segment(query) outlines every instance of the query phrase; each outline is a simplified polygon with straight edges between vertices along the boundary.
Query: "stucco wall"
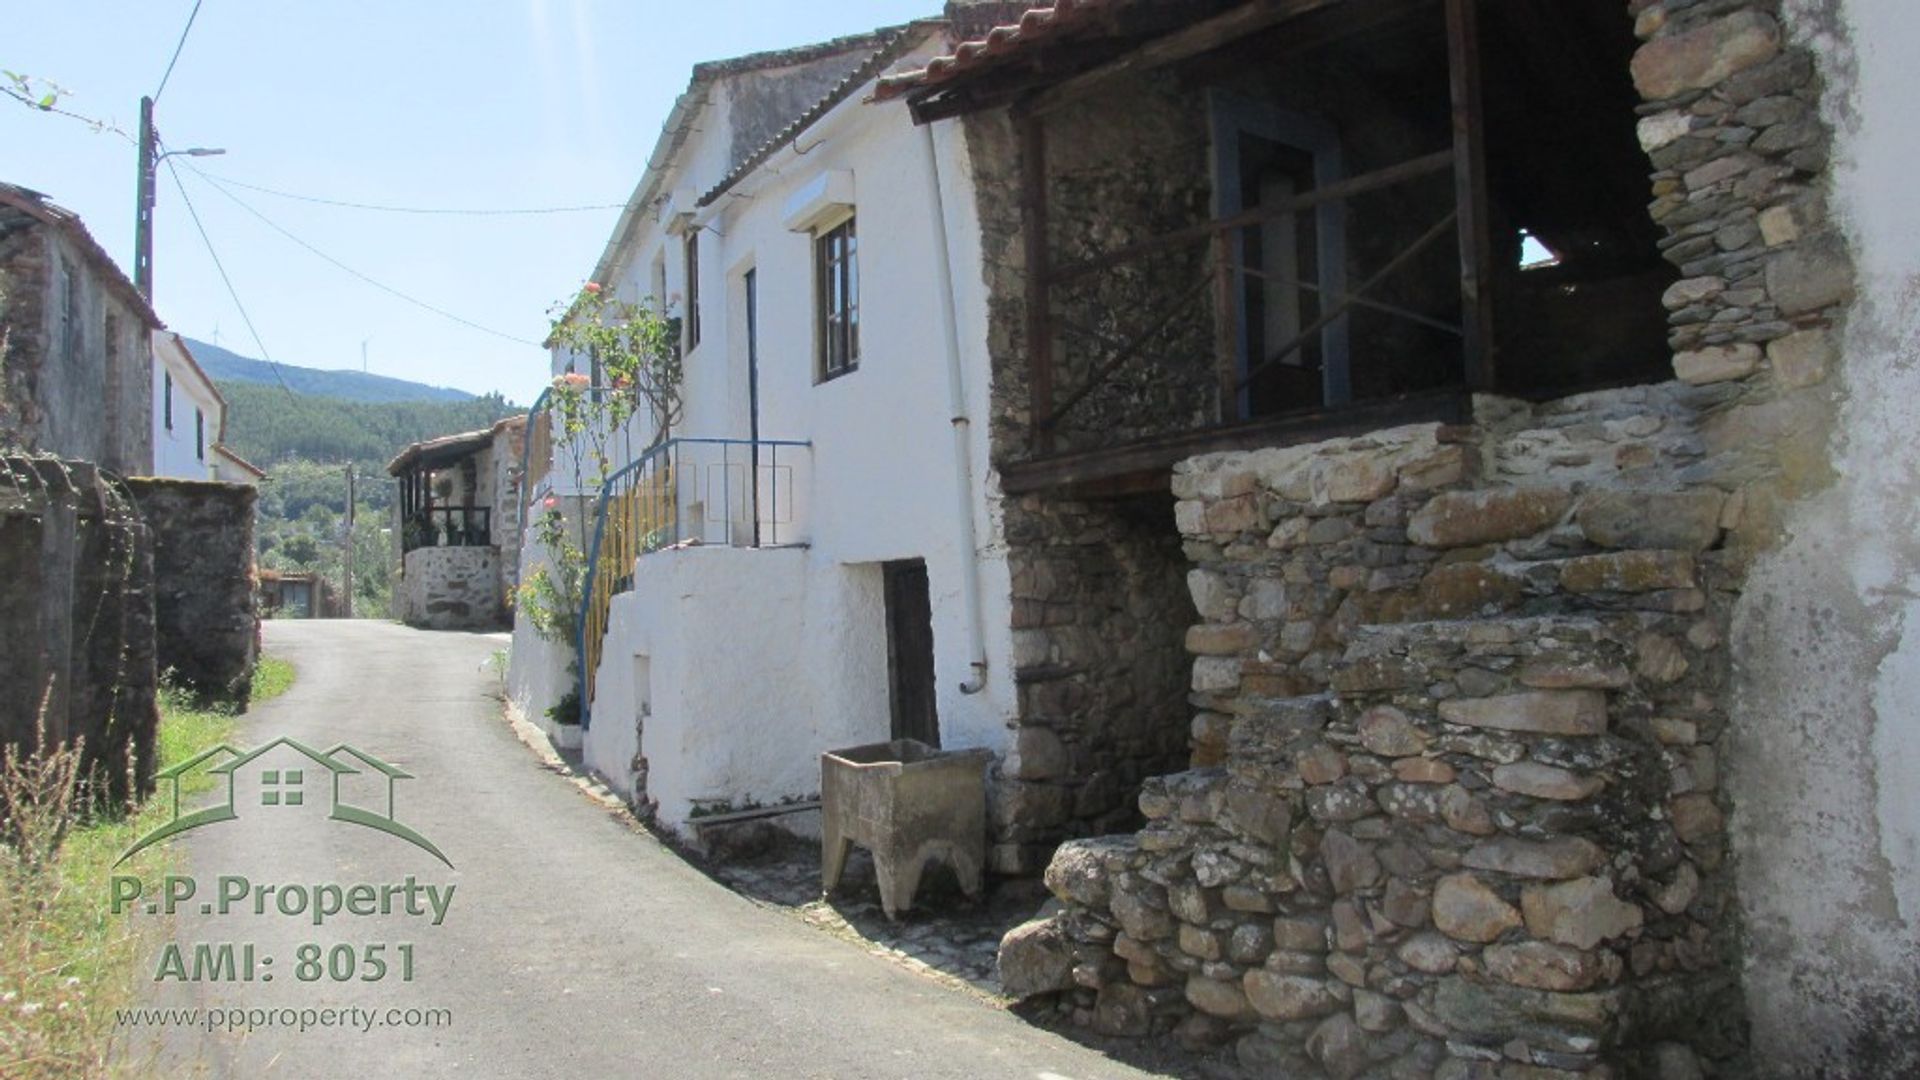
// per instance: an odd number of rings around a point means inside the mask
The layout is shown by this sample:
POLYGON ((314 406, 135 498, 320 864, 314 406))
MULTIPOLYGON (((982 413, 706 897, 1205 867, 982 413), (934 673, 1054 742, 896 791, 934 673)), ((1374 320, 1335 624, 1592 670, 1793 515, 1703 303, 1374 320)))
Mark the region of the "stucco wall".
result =
POLYGON ((193 480, 209 479, 215 466, 214 444, 222 432, 224 407, 211 386, 206 383, 187 358, 185 346, 172 333, 163 331, 152 334, 153 363, 151 372, 153 463, 151 475, 193 480), (196 450, 195 410, 199 410, 204 419, 204 453, 196 450), (165 402, 170 373, 173 398, 172 423, 168 426, 165 402))
POLYGON ((887 738, 889 720, 881 579, 878 567, 839 565, 802 549, 756 550, 710 547, 666 551, 643 558, 634 589, 615 598, 584 752, 587 765, 628 797, 649 802, 662 826, 681 831, 696 813, 765 805, 818 795, 820 752, 887 738), (644 788, 636 786, 635 751, 644 758, 644 788))
MULTIPOLYGON (((889 725, 880 562, 925 559, 929 573, 940 733, 943 746, 1007 748, 1007 723, 1015 711, 1008 572, 987 459, 986 302, 974 196, 961 133, 950 125, 933 129, 964 375, 959 448, 939 313, 943 305, 936 224, 929 216, 928 130, 915 127, 904 109, 863 105, 857 93, 801 136, 808 152, 798 163, 780 157, 699 216, 703 339, 687 356, 685 436, 745 439, 749 428, 743 276, 752 267, 758 282, 760 437, 811 442, 811 453, 781 451, 781 464, 794 460, 792 517, 777 539, 809 544, 806 554, 757 551, 664 553, 641 558, 637 593, 617 599, 607 639, 608 660, 588 741, 590 763, 618 783, 629 783, 632 732, 602 734, 603 716, 631 713, 628 666, 636 652, 650 655, 655 685, 683 677, 712 694, 791 703, 786 712, 854 738, 885 737, 889 725), (826 169, 852 172, 860 246, 861 355, 858 370, 826 383, 815 382, 812 235, 787 229, 783 211, 791 195, 826 169), (766 584, 765 595, 739 594, 737 583, 705 576, 685 579, 693 611, 658 627, 634 614, 660 574, 682 581, 678 560, 705 558, 698 566, 736 565, 766 584), (742 633, 738 641, 714 639, 722 667, 673 667, 675 644, 636 644, 646 634, 742 633), (976 678, 964 563, 977 558, 986 679, 978 694, 959 689, 976 678), (761 634, 755 622, 782 619, 776 597, 803 597, 805 633, 761 634), (846 660, 864 654, 846 642, 877 642, 878 664, 846 660), (961 514, 971 514, 976 546, 966 552, 961 514), (970 490, 961 490, 956 454, 965 458, 970 490), (753 601, 733 608, 717 598, 738 594, 753 601)), ((739 754, 725 770, 669 780, 662 762, 653 760, 649 790, 666 806, 708 797, 766 800, 761 791, 808 795, 817 789, 817 753, 832 741, 816 732, 796 756, 753 757, 754 728, 720 728, 739 754)), ((655 219, 639 230, 612 285, 625 298, 653 293, 653 260, 664 255, 667 296, 686 295, 681 241, 655 219)), ((727 128, 713 122, 694 135, 667 183, 671 190, 703 191, 725 175, 727 128)))
POLYGON ((1788 481, 1813 491, 1779 515, 1774 547, 1755 562, 1735 618, 1737 742, 1730 782, 1736 805, 1732 825, 1747 933, 1746 981, 1758 1060, 1774 1075, 1894 1075, 1920 1068, 1920 784, 1920 601, 1920 479, 1912 446, 1920 417, 1920 209, 1911 196, 1911 178, 1920 166, 1920 137, 1903 117, 1920 88, 1920 18, 1905 0, 1848 0, 1789 4, 1786 27, 1793 40, 1811 46, 1828 85, 1821 109, 1836 131, 1830 187, 1832 210, 1854 254, 1859 286, 1822 399, 1838 410, 1838 424, 1806 431, 1807 441, 1831 453, 1831 484, 1821 462, 1789 464, 1788 481))

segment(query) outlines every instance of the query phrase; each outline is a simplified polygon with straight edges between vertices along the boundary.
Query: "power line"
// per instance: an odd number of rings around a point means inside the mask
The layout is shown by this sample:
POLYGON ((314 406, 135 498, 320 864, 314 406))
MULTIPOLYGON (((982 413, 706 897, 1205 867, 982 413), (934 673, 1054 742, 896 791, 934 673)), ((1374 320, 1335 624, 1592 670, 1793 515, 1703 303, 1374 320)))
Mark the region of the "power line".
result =
POLYGON ((331 206, 380 212, 423 215, 488 216, 524 216, 597 211, 624 208, 624 203, 525 208, 483 209, 443 208, 425 208, 365 203, 292 193, 222 177, 216 178, 202 171, 202 176, 210 181, 293 200, 331 206))
POLYGON ((173 162, 167 158, 166 163, 192 220, 231 298, 239 312, 261 356, 271 366, 276 380, 290 397, 295 395, 282 376, 278 365, 273 360, 258 333, 210 239, 173 162))
POLYGON ((202 0, 196 0, 158 87, 152 96, 156 104, 163 92, 179 58, 201 6, 202 0))
POLYGON ((358 270, 316 247, 278 224, 230 191, 221 183, 204 172, 189 165, 189 169, 226 197, 267 226, 309 252, 348 274, 403 301, 471 329, 519 344, 540 347, 541 343, 498 330, 470 320, 406 293, 358 270))

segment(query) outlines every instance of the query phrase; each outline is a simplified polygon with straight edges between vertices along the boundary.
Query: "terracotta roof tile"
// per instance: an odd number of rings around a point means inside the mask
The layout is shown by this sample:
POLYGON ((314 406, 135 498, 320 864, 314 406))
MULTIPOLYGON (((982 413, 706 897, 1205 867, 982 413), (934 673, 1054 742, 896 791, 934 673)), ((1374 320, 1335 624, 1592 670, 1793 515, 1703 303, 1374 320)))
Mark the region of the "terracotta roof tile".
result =
POLYGON ((928 88, 997 64, 1050 41, 1078 31, 1116 9, 1133 4, 1138 0, 1058 0, 1051 6, 1029 8, 1014 23, 993 26, 983 36, 960 42, 949 54, 933 58, 921 69, 880 78, 873 100, 888 100, 919 89, 928 88))

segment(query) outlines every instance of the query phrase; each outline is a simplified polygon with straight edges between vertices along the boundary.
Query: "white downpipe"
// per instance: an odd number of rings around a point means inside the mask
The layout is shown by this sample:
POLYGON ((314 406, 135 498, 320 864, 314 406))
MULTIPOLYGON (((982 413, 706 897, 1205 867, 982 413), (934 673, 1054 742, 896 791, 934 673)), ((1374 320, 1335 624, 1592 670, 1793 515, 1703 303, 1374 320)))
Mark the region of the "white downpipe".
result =
POLYGON ((958 686, 962 694, 973 695, 985 688, 988 673, 980 595, 979 559, 974 514, 970 445, 970 421, 966 413, 966 402, 943 193, 932 126, 921 125, 924 141, 929 203, 933 211, 935 265, 947 369, 956 494, 961 532, 961 585, 973 677, 958 686))

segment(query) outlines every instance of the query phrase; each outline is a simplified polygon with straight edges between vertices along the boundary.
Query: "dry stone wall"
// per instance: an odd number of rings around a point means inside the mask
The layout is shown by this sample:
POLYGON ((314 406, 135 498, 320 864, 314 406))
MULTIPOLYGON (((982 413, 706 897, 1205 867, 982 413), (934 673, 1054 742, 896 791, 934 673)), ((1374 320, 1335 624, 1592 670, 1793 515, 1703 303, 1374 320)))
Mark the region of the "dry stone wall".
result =
POLYGON ((1485 399, 1473 428, 1412 427, 1312 446, 1195 458, 1176 471, 1177 519, 1194 567, 1188 581, 1199 619, 1188 632, 1198 768, 1147 782, 1140 799, 1144 831, 1063 845, 1046 878, 1067 909, 1054 929, 1075 951, 1067 1009, 1109 1034, 1173 1033, 1198 1045, 1232 1039, 1245 1064, 1306 1076, 1598 1075, 1652 1066, 1653 1058, 1728 1060, 1741 1048, 1719 772, 1726 666, 1725 493, 1677 480, 1698 457, 1698 389, 1671 384, 1588 396, 1538 408, 1485 399))
POLYGON ((158 668, 197 692, 244 702, 249 696, 259 645, 258 602, 254 569, 254 526, 257 489, 249 485, 138 477, 126 482, 151 535, 155 571, 156 655, 158 668))
POLYGON ((9 644, 0 651, 0 744, 30 751, 43 740, 64 745, 84 741, 81 763, 92 799, 101 807, 122 806, 152 789, 158 719, 154 649, 154 567, 150 537, 122 483, 90 463, 39 456, 0 455, 0 581, 0 636, 9 644))

